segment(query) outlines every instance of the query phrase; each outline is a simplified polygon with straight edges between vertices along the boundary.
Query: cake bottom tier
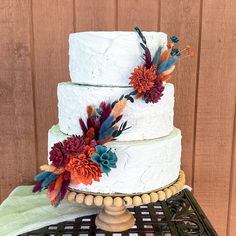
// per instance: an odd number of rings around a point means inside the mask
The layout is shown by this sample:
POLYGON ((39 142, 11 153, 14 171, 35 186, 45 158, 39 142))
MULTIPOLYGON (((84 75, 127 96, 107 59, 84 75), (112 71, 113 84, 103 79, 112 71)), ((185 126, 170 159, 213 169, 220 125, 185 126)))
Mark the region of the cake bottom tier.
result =
MULTIPOLYGON (((180 169, 181 157, 181 131, 175 127, 172 132, 167 136, 161 138, 141 141, 115 141, 105 144, 109 147, 117 154, 118 159, 117 168, 112 169, 109 175, 103 174, 99 182, 94 181, 91 186, 82 184, 76 185, 71 184, 70 187, 77 190, 96 193, 116 193, 129 194, 147 192, 164 187, 175 181, 178 177, 180 169)), ((58 125, 54 125, 49 131, 48 136, 48 145, 49 151, 54 144, 69 137, 61 132, 58 125)))

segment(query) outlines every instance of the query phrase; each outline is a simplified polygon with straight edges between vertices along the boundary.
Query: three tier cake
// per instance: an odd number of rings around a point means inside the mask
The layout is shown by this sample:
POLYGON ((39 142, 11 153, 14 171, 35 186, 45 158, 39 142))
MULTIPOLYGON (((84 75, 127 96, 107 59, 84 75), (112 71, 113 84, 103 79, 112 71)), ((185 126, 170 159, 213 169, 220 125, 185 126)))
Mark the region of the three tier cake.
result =
POLYGON ((68 189, 97 194, 131 194, 148 193, 172 184, 176 181, 180 173, 181 153, 181 131, 173 126, 174 106, 174 85, 168 82, 180 53, 176 46, 179 39, 175 36, 171 37, 170 43, 167 42, 167 34, 158 32, 141 32, 137 27, 135 32, 88 32, 72 33, 69 38, 69 66, 71 82, 60 83, 57 87, 59 123, 51 128, 48 133, 48 149, 49 155, 48 164, 41 166, 43 172, 35 177, 37 182, 33 191, 37 192, 48 187, 48 195, 53 205, 58 205, 65 195, 68 189))

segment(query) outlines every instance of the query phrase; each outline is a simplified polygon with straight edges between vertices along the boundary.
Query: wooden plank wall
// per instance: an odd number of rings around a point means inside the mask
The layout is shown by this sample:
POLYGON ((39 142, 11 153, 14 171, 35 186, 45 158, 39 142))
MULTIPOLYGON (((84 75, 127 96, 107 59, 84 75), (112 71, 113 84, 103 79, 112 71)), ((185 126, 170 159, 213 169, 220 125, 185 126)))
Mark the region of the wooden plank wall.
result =
POLYGON ((139 26, 144 30, 163 31, 171 35, 175 34, 180 36, 183 48, 185 42, 191 44, 197 56, 192 60, 183 60, 179 62, 173 81, 176 92, 175 115, 175 125, 181 128, 183 135, 183 148, 182 165, 187 175, 188 184, 192 186, 196 197, 220 235, 234 236, 236 232, 236 183, 235 138, 236 50, 236 0, 230 0, 83 0, 2 0, 0 10, 0 134, 0 199, 3 200, 16 185, 31 184, 39 165, 45 162, 47 155, 47 132, 51 125, 57 122, 57 107, 56 86, 59 82, 69 80, 68 65, 68 34, 72 32, 91 30, 132 30, 134 26, 139 26))

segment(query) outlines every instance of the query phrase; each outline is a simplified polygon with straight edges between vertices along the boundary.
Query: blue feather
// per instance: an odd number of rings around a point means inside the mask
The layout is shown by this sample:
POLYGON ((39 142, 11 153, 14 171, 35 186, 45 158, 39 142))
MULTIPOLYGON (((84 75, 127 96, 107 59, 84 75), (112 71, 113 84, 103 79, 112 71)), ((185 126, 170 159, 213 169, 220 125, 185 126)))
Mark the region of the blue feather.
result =
POLYGON ((49 176, 43 181, 42 186, 46 188, 47 188, 49 184, 56 180, 59 175, 53 173, 52 172, 50 176, 49 176))
POLYGON ((40 181, 44 181, 51 173, 52 172, 43 172, 39 174, 34 177, 34 180, 40 182, 40 181))
POLYGON ((178 58, 178 56, 174 56, 169 59, 162 62, 159 66, 157 70, 157 73, 160 74, 165 71, 169 69, 171 66, 175 64, 178 58))
POLYGON ((99 141, 102 141, 106 139, 111 136, 114 131, 114 127, 111 127, 99 135, 99 141))
POLYGON ((101 136, 102 137, 105 132, 110 128, 111 128, 114 120, 114 117, 113 116, 109 116, 102 124, 100 129, 99 132, 99 141, 101 136))

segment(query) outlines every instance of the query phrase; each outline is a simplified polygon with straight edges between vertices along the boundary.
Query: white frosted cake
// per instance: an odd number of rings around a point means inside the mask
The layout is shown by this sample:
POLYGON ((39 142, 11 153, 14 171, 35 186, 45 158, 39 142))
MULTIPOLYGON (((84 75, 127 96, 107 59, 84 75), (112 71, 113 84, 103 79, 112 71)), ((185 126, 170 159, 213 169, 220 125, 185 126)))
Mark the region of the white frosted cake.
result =
MULTIPOLYGON (((111 142, 106 145, 114 150, 119 158, 117 163, 117 167, 109 173, 109 175, 104 174, 99 182, 95 181, 90 185, 79 184, 79 185, 71 184, 71 188, 86 191, 104 193, 136 193, 149 192, 160 188, 166 186, 175 181, 178 177, 180 169, 181 149, 181 133, 179 129, 174 128, 168 136, 149 140, 129 141, 119 141, 111 142)), ((67 136, 61 132, 58 125, 54 125, 49 131, 48 140, 49 151, 54 144, 67 138, 67 136)))
POLYGON ((142 32, 138 30, 135 32, 90 32, 72 33, 69 38, 69 69, 72 82, 60 83, 57 88, 59 123, 51 128, 48 133, 48 150, 49 154, 48 163, 41 168, 46 172, 36 177, 38 184, 35 188, 35 192, 44 187, 49 188, 49 195, 53 203, 58 202, 64 197, 66 187, 81 191, 111 194, 130 194, 150 192, 165 187, 176 181, 179 175, 181 159, 181 131, 173 126, 174 104, 174 87, 172 83, 166 82, 170 77, 179 53, 174 47, 177 39, 172 37, 172 44, 167 45, 167 35, 159 32, 142 32), (54 192, 60 185, 60 190, 54 192))
MULTIPOLYGON (((155 104, 147 104, 141 100, 138 100, 133 103, 128 103, 123 113, 123 119, 128 120, 129 124, 132 128, 126 131, 124 135, 119 136, 117 139, 120 141, 128 141, 150 139, 162 137, 170 134, 174 127, 173 126, 174 88, 173 84, 166 83, 161 100, 155 104)), ((116 98, 119 98, 122 94, 126 94, 132 91, 132 87, 119 87, 99 86, 83 85, 72 83, 60 83, 57 90, 59 115, 59 123, 60 129, 63 133, 71 135, 75 134, 82 135, 81 129, 78 125, 78 118, 85 118, 87 114, 86 111, 86 107, 90 104, 97 106, 99 106, 100 101, 112 101, 116 98)))
MULTIPOLYGON (((69 66, 71 79, 73 83, 94 85, 97 86, 128 86, 129 82, 128 78, 135 67, 142 64, 143 62, 141 57, 143 53, 138 41, 137 33, 133 32, 84 32, 80 33, 76 33, 70 34, 69 41, 69 66)), ((156 50, 161 46, 167 46, 167 36, 165 33, 157 32, 143 32, 147 40, 147 45, 149 48, 152 56, 154 56, 156 50)))

